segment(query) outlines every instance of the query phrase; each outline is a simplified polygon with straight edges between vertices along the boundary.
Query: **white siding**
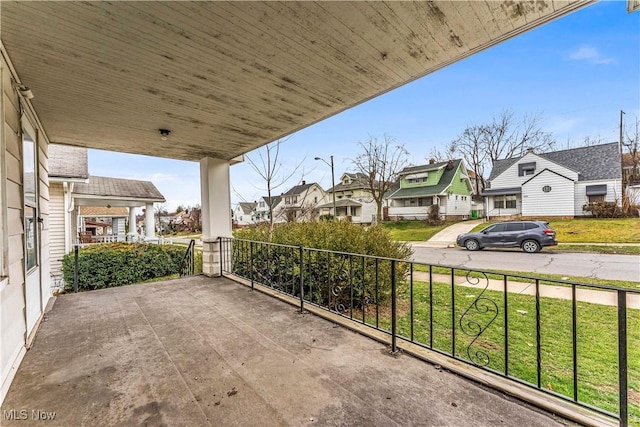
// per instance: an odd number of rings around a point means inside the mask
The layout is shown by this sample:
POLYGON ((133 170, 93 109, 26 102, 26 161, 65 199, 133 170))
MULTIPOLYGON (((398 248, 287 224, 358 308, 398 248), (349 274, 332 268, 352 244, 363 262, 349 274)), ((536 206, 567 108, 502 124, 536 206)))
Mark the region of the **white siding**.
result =
POLYGON ((578 216, 591 215, 584 212, 582 208, 588 201, 586 194, 586 190, 587 186, 596 185, 600 185, 607 184, 607 193, 605 197, 605 201, 612 202, 616 202, 621 206, 622 194, 622 185, 620 180, 601 180, 597 181, 579 181, 575 187, 575 215, 578 216))
POLYGON ((532 178, 532 176, 539 173, 546 168, 550 169, 575 181, 579 180, 577 172, 571 170, 531 153, 524 156, 517 162, 491 181, 491 189, 519 187, 526 181, 532 178), (536 162, 536 168, 533 175, 532 175, 518 176, 518 164, 531 163, 536 162))
POLYGON ((452 194, 441 198, 446 200, 444 207, 444 212, 440 211, 446 216, 469 216, 471 209, 471 195, 465 196, 452 194), (466 200, 462 199, 466 196, 466 200))
POLYGON ((0 55, 0 76, 1 80, 0 101, 0 127, 2 125, 0 147, 4 164, 0 165, 2 184, 0 194, 0 205, 3 211, 2 232, 3 245, 2 252, 2 270, 0 274, 6 277, 0 291, 0 403, 4 398, 25 350, 25 339, 26 327, 24 313, 25 306, 24 291, 23 205, 22 194, 22 161, 20 145, 20 126, 17 94, 11 84, 11 74, 6 64, 0 55))
POLYGON ((64 204, 64 196, 62 183, 52 183, 50 187, 50 232, 50 250, 51 274, 60 275, 62 267, 61 260, 65 253, 65 235, 66 229, 65 225, 64 204))
POLYGON ((522 215, 527 217, 532 216, 574 216, 574 182, 548 170, 541 173, 522 186, 522 215), (551 187, 551 191, 545 193, 542 188, 546 186, 551 187))

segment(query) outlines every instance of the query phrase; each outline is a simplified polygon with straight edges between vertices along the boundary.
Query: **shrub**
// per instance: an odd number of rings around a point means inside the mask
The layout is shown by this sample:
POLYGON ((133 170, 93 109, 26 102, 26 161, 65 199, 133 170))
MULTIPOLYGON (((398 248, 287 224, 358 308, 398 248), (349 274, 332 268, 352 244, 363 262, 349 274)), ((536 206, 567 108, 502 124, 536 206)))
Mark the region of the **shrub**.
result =
MULTIPOLYGON (((177 274, 186 249, 181 246, 148 244, 142 243, 133 244, 123 243, 112 243, 87 246, 79 250, 78 267, 78 290, 90 290, 115 287, 161 277, 177 274)), ((74 278, 74 252, 64 255, 63 262, 63 273, 65 284, 65 290, 73 290, 74 278)))
MULTIPOLYGON (((266 285, 294 295, 299 295, 299 280, 301 271, 304 276, 304 287, 305 297, 315 303, 343 311, 352 304, 356 308, 375 300, 381 301, 388 300, 391 288, 391 261, 385 260, 376 262, 375 259, 349 255, 358 254, 405 260, 413 254, 408 244, 393 240, 387 230, 380 225, 365 227, 345 221, 321 221, 309 223, 293 223, 281 224, 274 228, 271 243, 288 246, 250 244, 245 241, 236 241, 233 247, 233 272, 241 277, 252 278, 266 285), (304 251, 301 266, 299 246, 332 251, 332 253, 321 251, 304 251)), ((234 236, 238 239, 262 242, 267 242, 269 234, 268 227, 259 226, 235 231, 234 236)), ((408 270, 408 262, 399 262, 396 269, 396 281, 401 282, 408 270)))
POLYGON ((599 218, 615 218, 622 217, 623 215, 622 209, 618 206, 616 202, 594 202, 596 203, 585 204, 583 207, 583 211, 591 213, 594 217, 599 218))

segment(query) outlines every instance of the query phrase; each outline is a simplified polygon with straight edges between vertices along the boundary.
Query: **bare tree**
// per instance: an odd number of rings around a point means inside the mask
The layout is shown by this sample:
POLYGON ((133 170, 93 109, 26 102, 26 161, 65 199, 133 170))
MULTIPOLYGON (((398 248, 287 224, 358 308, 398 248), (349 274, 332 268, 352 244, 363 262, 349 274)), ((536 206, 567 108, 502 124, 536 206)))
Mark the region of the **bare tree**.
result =
POLYGON ((637 116, 630 130, 629 127, 625 133, 622 143, 623 146, 626 150, 630 158, 630 163, 629 165, 631 168, 628 174, 623 173, 624 184, 627 185, 630 183, 640 180, 640 120, 637 116))
POLYGON ((365 174, 368 187, 377 205, 377 218, 379 222, 382 218, 382 208, 385 195, 394 185, 398 178, 399 174, 408 163, 408 153, 404 146, 397 144, 395 138, 385 134, 380 142, 377 137, 370 136, 366 142, 359 142, 362 152, 352 161, 356 171, 365 174))
POLYGON ((300 168, 304 160, 296 165, 291 171, 286 172, 279 158, 281 144, 287 140, 279 140, 275 142, 267 145, 257 151, 258 160, 247 157, 248 162, 252 168, 264 181, 267 194, 267 201, 269 216, 269 240, 271 240, 273 233, 274 221, 273 202, 273 191, 285 184, 300 168))
POLYGON ((555 148, 555 142, 551 133, 543 131, 540 127, 540 114, 526 115, 521 119, 515 118, 512 110, 504 110, 499 116, 493 118, 491 123, 470 125, 453 141, 447 147, 447 152, 453 153, 462 157, 467 166, 471 168, 478 178, 478 185, 482 187, 476 190, 481 193, 485 186, 484 173, 486 167, 491 167, 496 160, 501 159, 522 156, 528 149, 537 152, 545 152, 555 148))
POLYGON ((442 162, 454 159, 453 158, 454 152, 451 151, 451 144, 442 149, 437 147, 432 147, 432 148, 427 157, 426 160, 430 162, 432 160, 435 162, 442 162))

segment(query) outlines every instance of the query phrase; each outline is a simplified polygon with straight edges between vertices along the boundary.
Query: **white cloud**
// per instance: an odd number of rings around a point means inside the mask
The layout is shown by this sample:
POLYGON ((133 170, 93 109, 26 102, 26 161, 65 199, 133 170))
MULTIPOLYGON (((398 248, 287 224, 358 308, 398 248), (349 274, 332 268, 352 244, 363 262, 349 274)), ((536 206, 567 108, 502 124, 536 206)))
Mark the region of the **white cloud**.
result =
POLYGON ((596 47, 590 46, 582 46, 568 55, 568 60, 575 61, 585 61, 591 64, 598 65, 603 65, 613 63, 614 59, 606 56, 601 53, 596 47))

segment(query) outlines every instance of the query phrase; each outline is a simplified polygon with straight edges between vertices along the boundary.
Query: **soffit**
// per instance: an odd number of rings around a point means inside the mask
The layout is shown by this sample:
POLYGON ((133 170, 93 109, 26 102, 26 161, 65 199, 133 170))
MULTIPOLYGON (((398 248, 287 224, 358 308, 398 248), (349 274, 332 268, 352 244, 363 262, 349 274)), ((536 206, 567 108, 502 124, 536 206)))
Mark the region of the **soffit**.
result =
POLYGON ((370 2, 3 2, 1 18, 2 42, 22 82, 36 94, 32 102, 52 142, 101 149, 190 160, 208 156, 231 159, 432 72, 458 60, 589 3, 581 1, 370 2), (162 142, 157 131, 161 128, 172 130, 168 140, 162 142))

